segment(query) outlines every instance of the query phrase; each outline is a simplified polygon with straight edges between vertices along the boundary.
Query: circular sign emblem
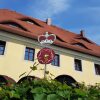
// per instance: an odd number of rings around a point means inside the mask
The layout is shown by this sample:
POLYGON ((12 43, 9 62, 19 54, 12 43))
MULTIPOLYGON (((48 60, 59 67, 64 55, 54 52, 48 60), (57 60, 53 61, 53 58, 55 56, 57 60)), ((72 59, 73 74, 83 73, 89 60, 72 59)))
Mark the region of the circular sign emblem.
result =
POLYGON ((37 56, 39 63, 44 64, 50 64, 54 58, 55 54, 53 50, 49 48, 44 48, 42 49, 38 52, 37 56))

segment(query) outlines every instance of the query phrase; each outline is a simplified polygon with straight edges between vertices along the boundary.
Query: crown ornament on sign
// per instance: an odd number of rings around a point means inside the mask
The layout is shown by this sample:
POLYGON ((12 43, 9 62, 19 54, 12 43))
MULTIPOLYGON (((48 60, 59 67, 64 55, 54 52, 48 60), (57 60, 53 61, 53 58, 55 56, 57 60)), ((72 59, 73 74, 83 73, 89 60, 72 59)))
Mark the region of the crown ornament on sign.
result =
POLYGON ((38 38, 38 42, 39 40, 40 44, 52 44, 56 39, 56 35, 54 34, 48 34, 48 32, 46 32, 45 35, 40 35, 38 38))

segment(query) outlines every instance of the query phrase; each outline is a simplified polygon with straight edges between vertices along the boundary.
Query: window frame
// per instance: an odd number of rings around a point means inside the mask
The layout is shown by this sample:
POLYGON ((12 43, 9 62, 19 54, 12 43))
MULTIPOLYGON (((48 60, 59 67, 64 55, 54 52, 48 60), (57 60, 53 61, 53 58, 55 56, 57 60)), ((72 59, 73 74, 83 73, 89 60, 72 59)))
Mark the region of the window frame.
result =
POLYGON ((4 41, 0 40, 0 55, 4 55, 5 54, 6 42, 7 41, 4 41), (3 49, 4 50, 1 50, 1 46, 3 49), (1 54, 1 52, 2 52, 2 53, 1 54))
POLYGON ((34 48, 28 47, 25 48, 24 60, 26 60, 26 61, 34 61, 34 58, 35 58, 35 49, 34 48), (28 56, 28 59, 25 57, 28 56), (34 50, 32 52, 29 51, 34 50), (32 54, 33 56, 29 55, 32 54), (29 58, 32 57, 33 59, 29 58), (28 49, 28 52, 27 49, 28 49), (32 53, 32 52, 34 52, 32 53), (29 54, 27 55, 27 54, 29 54), (26 53, 27 53, 27 54, 26 53))
POLYGON ((100 67, 100 64, 94 63, 95 75, 100 75, 100 68, 97 67, 100 67))
POLYGON ((74 61, 74 69, 77 71, 83 72, 81 71, 83 71, 82 66, 82 60, 80 59, 75 58, 74 61), (76 65, 77 62, 78 65, 76 65))
POLYGON ((60 55, 59 54, 55 54, 55 58, 57 56, 57 61, 55 61, 56 59, 54 58, 51 63, 51 65, 60 67, 60 55))

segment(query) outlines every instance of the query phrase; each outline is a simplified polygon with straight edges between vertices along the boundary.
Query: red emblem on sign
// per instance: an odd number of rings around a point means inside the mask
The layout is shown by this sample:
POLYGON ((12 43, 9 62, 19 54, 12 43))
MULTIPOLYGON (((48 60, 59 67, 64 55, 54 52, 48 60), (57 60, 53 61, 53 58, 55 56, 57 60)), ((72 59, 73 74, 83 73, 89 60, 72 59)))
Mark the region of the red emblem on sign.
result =
POLYGON ((49 48, 44 48, 42 49, 38 52, 37 56, 39 63, 44 64, 50 64, 54 58, 55 54, 53 50, 49 48))

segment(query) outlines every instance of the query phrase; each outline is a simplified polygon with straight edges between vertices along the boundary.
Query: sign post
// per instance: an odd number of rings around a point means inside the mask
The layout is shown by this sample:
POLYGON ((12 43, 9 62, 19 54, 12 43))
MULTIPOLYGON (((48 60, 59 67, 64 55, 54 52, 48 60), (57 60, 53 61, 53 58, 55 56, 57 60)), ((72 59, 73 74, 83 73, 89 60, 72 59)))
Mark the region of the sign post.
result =
POLYGON ((40 50, 37 54, 37 56, 39 63, 46 65, 44 67, 44 80, 46 77, 46 72, 47 64, 50 64, 54 58, 55 56, 55 52, 51 49, 46 47, 51 44, 56 40, 56 36, 53 34, 48 34, 48 32, 46 32, 45 35, 41 35, 38 37, 38 41, 39 41, 41 45, 45 45, 45 47, 40 50))

